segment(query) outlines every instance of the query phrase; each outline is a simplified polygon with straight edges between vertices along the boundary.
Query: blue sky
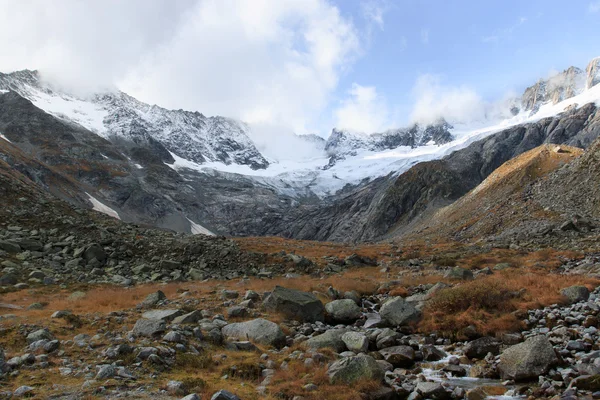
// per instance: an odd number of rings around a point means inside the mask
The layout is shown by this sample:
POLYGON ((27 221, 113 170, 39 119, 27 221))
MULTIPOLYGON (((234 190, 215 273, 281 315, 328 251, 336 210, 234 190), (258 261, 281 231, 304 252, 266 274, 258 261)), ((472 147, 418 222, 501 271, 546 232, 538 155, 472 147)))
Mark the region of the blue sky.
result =
POLYGON ((600 3, 583 0, 568 1, 546 0, 461 1, 411 0, 364 3, 357 0, 339 1, 335 3, 343 13, 350 15, 362 32, 370 32, 370 37, 362 55, 341 78, 336 96, 342 100, 353 83, 374 87, 391 107, 398 110, 401 122, 406 122, 414 103, 412 89, 419 76, 425 74, 437 74, 442 84, 453 87, 465 85, 475 91, 485 100, 495 100, 511 90, 519 91, 555 70, 562 70, 572 65, 584 68, 588 61, 600 54, 600 3), (365 18, 365 3, 380 8, 382 21, 378 24, 365 18))
POLYGON ((510 92, 517 94, 540 78, 573 65, 584 68, 589 60, 600 55, 600 0, 477 0, 88 0, 0 0, 0 34, 4 39, 0 47, 0 71, 8 72, 20 69, 39 69, 46 80, 82 95, 118 88, 143 101, 174 109, 180 108, 236 118, 252 124, 258 138, 267 144, 280 137, 294 133, 317 133, 326 137, 334 126, 369 133, 441 116, 458 121, 477 120, 510 92))

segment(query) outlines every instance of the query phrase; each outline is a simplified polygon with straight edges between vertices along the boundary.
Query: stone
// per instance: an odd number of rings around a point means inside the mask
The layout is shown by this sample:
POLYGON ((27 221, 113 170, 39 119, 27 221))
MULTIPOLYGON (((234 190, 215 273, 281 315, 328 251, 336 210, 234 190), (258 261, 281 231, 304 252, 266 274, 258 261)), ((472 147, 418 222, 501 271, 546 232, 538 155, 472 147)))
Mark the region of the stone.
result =
POLYGON ((83 257, 88 263, 95 259, 102 264, 106 261, 107 255, 102 246, 96 243, 95 243, 86 247, 83 253, 83 257))
POLYGON ((423 360, 426 361, 438 361, 446 357, 447 355, 444 351, 438 348, 433 345, 425 345, 421 348, 421 352, 423 353, 423 360))
POLYGON ((280 286, 276 286, 263 303, 267 309, 283 314, 285 318, 296 320, 302 322, 309 322, 324 321, 325 309, 322 302, 316 298, 313 294, 286 288, 280 286))
POLYGON ((248 314, 248 309, 245 307, 238 305, 230 307, 227 310, 227 314, 229 318, 242 318, 247 316, 248 314))
POLYGON ((436 382, 419 382, 416 387, 415 391, 419 393, 422 396, 427 399, 437 400, 450 399, 451 397, 450 393, 448 393, 440 383, 436 382))
POLYGON ((145 307, 152 307, 156 305, 160 302, 164 300, 166 300, 166 295, 161 291, 159 290, 155 292, 150 294, 142 301, 141 305, 145 307))
POLYGON ((407 368, 411 367, 414 363, 415 357, 415 352, 413 348, 409 346, 402 345, 385 348, 378 351, 384 358, 384 360, 390 363, 395 367, 402 368, 407 368))
POLYGON ((38 341, 43 340, 54 340, 54 338, 52 334, 46 329, 39 329, 27 335, 26 339, 28 344, 31 344, 38 341))
POLYGON ((570 387, 575 387, 580 390, 586 390, 595 392, 600 390, 600 375, 584 375, 576 378, 571 381, 570 387))
POLYGON ((17 388, 13 394, 16 397, 20 397, 27 396, 31 395, 34 390, 34 388, 33 387, 24 385, 17 388))
POLYGON ((180 310, 174 309, 159 309, 155 310, 151 310, 143 313, 142 317, 146 319, 159 320, 167 321, 167 322, 171 321, 175 318, 182 315, 184 313, 180 310))
POLYGON ((571 286, 561 290, 561 295, 568 299, 569 304, 572 304, 588 300, 589 296, 589 290, 584 286, 571 286))
POLYGON ((181 400, 201 400, 201 397, 198 395, 194 393, 195 394, 190 394, 180 399, 181 400))
POLYGON ((350 385, 362 379, 381 381, 385 373, 373 357, 363 354, 358 355, 344 358, 333 363, 328 370, 329 379, 332 384, 340 383, 350 385))
POLYGON ((107 379, 111 378, 116 375, 116 369, 114 366, 110 365, 104 365, 102 366, 101 366, 97 374, 96 375, 96 379, 107 379))
POLYGON ((1 276, 0 277, 0 285, 14 285, 18 283, 18 279, 17 276, 11 273, 8 273, 1 276))
POLYGON ((358 319, 361 314, 360 309, 354 301, 350 299, 342 299, 340 300, 335 300, 326 304, 325 309, 327 313, 329 318, 335 323, 352 323, 358 319))
POLYGON ((202 315, 201 311, 197 310, 195 310, 191 312, 177 317, 172 320, 173 324, 193 324, 197 322, 201 319, 202 319, 202 315))
POLYGON ((483 359, 488 353, 492 353, 494 355, 498 355, 500 351, 500 347, 501 343, 496 339, 492 337, 483 337, 469 342, 463 349, 465 356, 471 359, 483 359))
POLYGON ((235 338, 239 340, 249 340, 256 343, 280 348, 284 346, 286 337, 282 330, 276 323, 263 319, 256 319, 244 322, 229 324, 222 328, 222 334, 227 337, 235 338))
POLYGON ((136 321, 132 331, 135 336, 139 336, 152 337, 158 335, 162 333, 166 330, 166 325, 165 321, 152 319, 145 319, 143 318, 136 321))
POLYGON ((382 322, 388 326, 401 326, 409 324, 411 322, 415 322, 420 319, 421 313, 411 303, 407 302, 401 297, 393 297, 385 302, 381 307, 380 314, 382 322))
POLYGON ((528 338, 525 342, 512 346, 505 350, 500 356, 500 361, 498 365, 498 369, 503 380, 509 379, 517 381, 521 381, 531 379, 537 379, 537 377, 546 373, 552 366, 556 365, 559 361, 551 344, 545 336, 540 335, 528 338))
POLYGON ((464 280, 470 280, 474 279, 474 277, 473 272, 467 269, 462 268, 458 267, 454 267, 447 271, 444 277, 449 279, 464 280))
POLYGON ((211 400, 241 400, 239 397, 228 391, 224 390, 220 390, 212 395, 211 400))
POLYGON ((9 253, 18 253, 21 251, 21 247, 17 244, 9 241, 0 241, 0 249, 9 253))
POLYGON ((349 330, 345 329, 331 329, 319 335, 314 336, 304 342, 303 344, 306 348, 314 350, 325 348, 330 348, 334 350, 339 353, 345 350, 346 346, 343 340, 342 341, 342 336, 349 330))
POLYGON ((357 353, 362 353, 367 352, 369 344, 369 340, 364 334, 357 332, 350 331, 343 334, 341 338, 345 345, 348 350, 357 353))

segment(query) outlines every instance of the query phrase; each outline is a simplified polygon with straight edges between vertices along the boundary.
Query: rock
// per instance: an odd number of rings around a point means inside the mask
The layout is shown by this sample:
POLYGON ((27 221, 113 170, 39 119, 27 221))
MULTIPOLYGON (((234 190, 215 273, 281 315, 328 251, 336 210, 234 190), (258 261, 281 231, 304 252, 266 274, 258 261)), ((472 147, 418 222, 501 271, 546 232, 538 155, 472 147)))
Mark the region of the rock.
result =
POLYGON ((335 300, 326 304, 325 308, 329 317, 335 323, 351 323, 357 320, 361 316, 360 309, 358 306, 353 300, 349 299, 343 299, 341 300, 335 300))
POLYGON ((21 247, 17 244, 9 241, 0 241, 0 249, 9 253, 18 253, 21 251, 21 247))
POLYGON ((222 329, 222 334, 227 337, 231 337, 241 340, 249 340, 261 344, 280 348, 285 345, 285 335, 276 323, 263 319, 257 319, 249 321, 225 325, 222 329))
POLYGON ((421 314, 412 304, 405 301, 400 297, 393 297, 385 302, 381 307, 380 314, 382 322, 389 326, 398 326, 407 325, 408 323, 418 321, 421 314))
POLYGON ((450 392, 449 394, 440 383, 436 382, 419 382, 416 387, 415 391, 422 395, 426 399, 438 400, 449 399, 451 398, 450 392))
POLYGON ((345 344, 348 350, 357 353, 363 353, 368 350, 369 342, 368 338, 363 334, 358 332, 354 332, 350 331, 343 334, 341 338, 345 344))
POLYGON ((589 296, 589 290, 584 286, 571 286, 561 290, 561 295, 567 298, 570 304, 578 303, 579 302, 588 300, 589 296))
POLYGON ((42 340, 46 340, 50 341, 54 339, 53 335, 46 329, 39 329, 27 335, 26 339, 28 344, 32 344, 33 343, 42 340))
POLYGON ((583 375, 585 376, 580 376, 572 380, 569 386, 571 387, 575 387, 580 390, 586 390, 595 392, 600 390, 600 375, 583 375))
POLYGON ((17 388, 13 394, 16 397, 20 397, 27 396, 31 395, 34 390, 34 388, 33 387, 24 385, 17 388))
POLYGON ((426 361, 438 361, 446 357, 447 355, 445 352, 439 349, 433 345, 425 345, 421 348, 421 352, 423 353, 423 360, 426 361))
POLYGON ((190 394, 180 399, 181 400, 201 400, 201 397, 199 395, 195 394, 190 394))
POLYGON ((264 300, 264 305, 267 309, 281 313, 287 318, 297 320, 301 322, 310 322, 323 321, 325 309, 321 301, 316 298, 313 294, 290 289, 279 286, 276 286, 269 296, 264 300))
POLYGON ((166 300, 166 296, 162 291, 158 290, 159 291, 150 294, 142 301, 141 305, 144 307, 152 307, 156 305, 160 302, 164 300, 166 300))
POLYGON ((317 336, 312 337, 303 343, 306 348, 315 350, 323 348, 330 348, 334 350, 339 353, 345 350, 346 346, 343 340, 342 341, 342 337, 348 330, 346 329, 331 329, 317 336))
POLYGON ((166 325, 165 321, 152 319, 138 319, 135 324, 132 331, 134 335, 139 336, 152 337, 158 335, 162 333, 166 330, 166 325))
POLYGON ((391 363, 394 367, 401 368, 407 368, 411 367, 414 363, 415 357, 415 352, 413 348, 409 346, 402 345, 385 348, 378 351, 384 357, 385 361, 391 363))
POLYGON ((500 347, 501 343, 496 339, 492 337, 483 337, 469 342, 463 349, 465 356, 471 359, 483 359, 488 353, 492 353, 494 355, 498 355, 500 351, 500 347))
POLYGON ((1 276, 0 277, 0 285, 14 285, 18 283, 18 279, 17 276, 11 273, 8 273, 1 276))
POLYGON ((83 257, 88 263, 95 259, 102 264, 106 261, 107 255, 102 246, 95 243, 90 245, 85 249, 83 253, 83 257))
POLYGON ((471 280, 474 278, 473 273, 472 271, 463 268, 457 267, 455 267, 449 270, 448 270, 444 276, 444 277, 449 279, 466 280, 471 280))
POLYGON ((195 310, 191 312, 177 317, 172 320, 173 324, 192 324, 198 322, 201 318, 202 320, 202 315, 201 311, 197 310, 195 310))
POLYGON ((339 383, 351 385, 359 380, 364 379, 379 381, 383 380, 384 372, 373 357, 363 354, 358 354, 360 355, 344 358, 335 362, 329 367, 328 372, 330 382, 334 384, 339 383))
POLYGON ((116 369, 114 366, 110 365, 103 365, 105 366, 101 366, 101 367, 96 375, 96 379, 102 380, 111 378, 116 375, 116 369))
POLYGON ((179 395, 177 396, 185 395, 189 392, 185 385, 182 381, 170 380, 172 381, 167 382, 167 392, 168 392, 173 395, 179 395))
POLYGON ((184 343, 185 341, 184 337, 181 333, 174 331, 170 331, 163 337, 163 341, 174 343, 184 343))
POLYGON ((142 317, 146 319, 156 320, 171 321, 175 318, 182 315, 184 313, 180 310, 174 309, 168 309, 162 310, 152 310, 142 313, 142 317))
POLYGON ((241 400, 240 398, 232 393, 225 390, 220 390, 214 394, 211 398, 211 400, 241 400))
POLYGON ((229 318, 242 318, 247 316, 248 314, 248 309, 245 307, 238 305, 231 307, 227 309, 227 314, 229 318))
POLYGON ((451 375, 451 376, 458 377, 465 377, 467 374, 467 370, 461 366, 459 365, 447 365, 442 368, 442 371, 451 375))
POLYGON ((529 338, 524 342, 510 347, 501 354, 498 369, 503 380, 509 379, 517 381, 521 381, 529 379, 533 379, 547 372, 554 365, 558 363, 558 359, 551 344, 545 336, 540 335, 529 338))

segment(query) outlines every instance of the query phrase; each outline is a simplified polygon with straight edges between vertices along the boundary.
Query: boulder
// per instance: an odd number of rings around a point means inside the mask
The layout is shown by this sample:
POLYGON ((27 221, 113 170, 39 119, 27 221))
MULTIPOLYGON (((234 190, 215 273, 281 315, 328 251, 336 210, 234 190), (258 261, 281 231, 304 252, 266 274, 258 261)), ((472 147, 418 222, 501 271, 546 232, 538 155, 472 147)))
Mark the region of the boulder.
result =
POLYGON ((95 243, 86 247, 83 253, 83 258, 88 262, 89 262, 95 259, 101 263, 105 262, 107 258, 107 255, 102 246, 96 243, 95 243))
POLYGON ((346 346, 343 340, 342 341, 342 336, 349 330, 345 329, 331 329, 317 336, 311 338, 304 342, 304 346, 310 349, 315 350, 323 348, 330 348, 334 350, 339 353, 345 350, 346 346))
POLYGON ((561 294, 568 299, 570 305, 579 302, 588 300, 589 296, 589 290, 584 286, 571 286, 561 290, 561 294))
POLYGON ((211 396, 211 400, 241 400, 239 397, 232 393, 228 391, 224 390, 219 390, 219 391, 215 393, 211 396))
POLYGON ((162 291, 158 290, 159 291, 150 294, 142 301, 141 305, 144 307, 150 307, 154 306, 160 302, 161 301, 166 300, 166 296, 162 291))
POLYGON ((156 310, 151 310, 143 313, 142 316, 143 318, 148 319, 168 321, 172 321, 177 317, 183 315, 183 313, 181 310, 173 309, 158 309, 156 310))
POLYGON ((400 368, 407 368, 411 367, 414 363, 415 357, 415 352, 413 348, 409 346, 402 345, 385 348, 378 351, 383 356, 384 360, 390 363, 395 367, 400 368))
POLYGON ((335 300, 326 304, 325 307, 329 318, 335 323, 352 323, 358 319, 361 314, 360 309, 354 301, 350 299, 343 299, 339 300, 335 300))
POLYGON ((465 356, 471 359, 483 359, 488 353, 492 353, 494 355, 499 355, 501 342, 496 339, 492 337, 483 337, 469 342, 463 349, 465 356))
POLYGON ((501 354, 498 369, 503 380, 510 379, 517 381, 521 381, 531 379, 535 379, 549 371, 552 366, 556 365, 559 361, 551 344, 545 336, 540 335, 529 338, 524 342, 510 347, 501 354))
POLYGON ((9 241, 0 241, 0 250, 3 250, 9 253, 18 253, 21 251, 21 247, 17 244, 9 241))
POLYGON ((201 311, 197 310, 195 310, 191 312, 177 317, 173 319, 173 323, 176 324, 192 324, 198 322, 201 318, 202 320, 202 315, 201 311))
POLYGON ((380 315, 383 323, 389 326, 398 326, 407 325, 408 323, 418 321, 421 315, 421 313, 415 308, 413 304, 406 302, 402 297, 393 297, 385 302, 381 307, 380 311, 380 315))
POLYGON ((436 382, 426 382, 419 382, 416 387, 415 391, 420 394, 423 398, 428 399, 437 400, 450 399, 451 397, 450 393, 448 393, 440 383, 436 382))
POLYGON ((363 354, 344 358, 335 362, 329 367, 328 372, 330 382, 334 384, 339 383, 349 385, 351 385, 359 380, 366 379, 380 381, 384 378, 384 371, 373 357, 363 354))
POLYGON ((222 334, 227 337, 235 338, 239 340, 249 340, 253 342, 273 347, 280 348, 285 345, 286 337, 280 328, 276 323, 263 319, 256 319, 250 321, 235 323, 227 325, 222 328, 222 334))
POLYGON ((286 288, 280 286, 276 286, 269 296, 265 299, 264 304, 265 308, 283 314, 284 317, 302 322, 309 322, 324 321, 324 307, 322 302, 316 298, 313 294, 286 288))
POLYGON ((54 336, 46 329, 39 329, 27 335, 26 339, 28 344, 31 344, 38 341, 43 340, 47 340, 49 341, 54 340, 54 336))
POLYGON ((462 268, 458 267, 454 267, 447 271, 444 277, 449 279, 466 280, 472 280, 474 277, 472 271, 462 268))
POLYGON ((368 338, 362 333, 350 331, 343 334, 341 338, 345 345, 348 350, 357 353, 363 353, 368 350, 369 342, 368 338))
POLYGON ((144 318, 136 321, 132 331, 134 335, 139 336, 152 337, 158 335, 166 330, 166 325, 165 321, 161 320, 151 319, 144 319, 144 318))
POLYGON ((426 361, 438 361, 446 357, 447 353, 433 345, 424 345, 421 350, 423 354, 423 360, 426 361))

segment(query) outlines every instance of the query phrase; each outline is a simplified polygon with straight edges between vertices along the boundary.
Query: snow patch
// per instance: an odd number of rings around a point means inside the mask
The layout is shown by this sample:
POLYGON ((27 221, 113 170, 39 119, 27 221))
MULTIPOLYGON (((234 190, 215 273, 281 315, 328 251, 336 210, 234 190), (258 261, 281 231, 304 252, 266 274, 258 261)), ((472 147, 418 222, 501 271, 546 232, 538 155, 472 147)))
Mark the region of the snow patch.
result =
POLYGON ((5 140, 6 141, 10 143, 12 143, 8 138, 1 133, 0 134, 0 138, 5 140))
POLYGON ((10 93, 9 92, 9 90, 0 89, 0 94, 10 93))
POLYGON ((138 165, 137 163, 133 165, 138 169, 143 169, 143 166, 139 164, 138 165))
POLYGON ((191 233, 195 235, 198 234, 202 234, 207 235, 214 236, 214 233, 199 224, 198 224, 194 222, 188 218, 186 218, 189 222, 191 226, 191 233))
POLYGON ((88 193, 86 191, 86 194, 89 198, 90 202, 93 204, 93 210, 100 212, 115 218, 120 220, 120 218, 117 212, 99 201, 88 193))

